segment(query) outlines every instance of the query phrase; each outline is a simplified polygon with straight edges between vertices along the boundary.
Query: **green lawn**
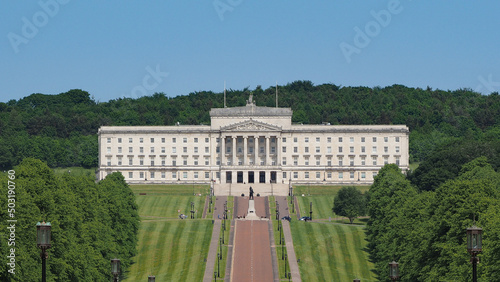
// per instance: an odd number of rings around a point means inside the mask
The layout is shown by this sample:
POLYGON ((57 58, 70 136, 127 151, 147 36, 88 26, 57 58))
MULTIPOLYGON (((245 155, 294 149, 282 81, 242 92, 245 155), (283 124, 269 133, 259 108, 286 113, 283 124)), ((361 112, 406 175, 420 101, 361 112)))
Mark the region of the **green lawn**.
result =
POLYGON ((362 281, 376 281, 375 276, 371 269, 373 269, 373 264, 368 261, 368 254, 363 251, 366 245, 364 227, 362 226, 327 223, 304 222, 295 220, 292 220, 291 225, 292 234, 294 242, 294 249, 298 259, 300 259, 299 265, 302 281, 351 281, 357 277, 362 281))
POLYGON ((134 259, 134 264, 132 265, 125 281, 147 281, 148 275, 156 275, 156 281, 202 281, 205 268, 205 259, 208 253, 213 225, 210 220, 179 220, 162 220, 146 222, 142 222, 139 229, 138 254, 134 259))

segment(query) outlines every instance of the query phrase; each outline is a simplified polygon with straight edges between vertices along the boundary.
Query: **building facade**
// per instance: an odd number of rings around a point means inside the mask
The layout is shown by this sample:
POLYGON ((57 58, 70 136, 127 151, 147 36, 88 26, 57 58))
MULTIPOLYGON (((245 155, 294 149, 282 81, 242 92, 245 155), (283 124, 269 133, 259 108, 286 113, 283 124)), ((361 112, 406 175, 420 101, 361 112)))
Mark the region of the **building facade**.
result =
POLYGON ((211 125, 139 126, 104 126, 99 129, 99 168, 97 174, 98 180, 103 179, 109 173, 118 171, 122 173, 128 183, 140 184, 151 183, 249 183, 340 184, 371 184, 379 169, 388 163, 396 163, 404 172, 409 168, 409 129, 404 125, 300 125, 292 124, 292 110, 288 108, 257 107, 250 96, 246 106, 229 108, 215 108, 210 111, 211 125))

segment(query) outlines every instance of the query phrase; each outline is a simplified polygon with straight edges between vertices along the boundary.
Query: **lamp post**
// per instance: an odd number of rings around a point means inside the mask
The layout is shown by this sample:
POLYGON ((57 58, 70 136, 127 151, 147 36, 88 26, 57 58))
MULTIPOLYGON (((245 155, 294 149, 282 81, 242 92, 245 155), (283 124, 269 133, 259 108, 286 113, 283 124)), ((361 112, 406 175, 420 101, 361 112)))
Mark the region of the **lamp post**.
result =
POLYGON ((116 259, 111 259, 111 272, 113 276, 113 280, 114 282, 118 282, 118 277, 120 273, 120 259, 114 258, 116 259))
POLYGON ((473 282, 477 282, 477 263, 479 262, 479 258, 477 258, 477 255, 482 252, 482 228, 476 227, 478 226, 473 225, 472 227, 467 228, 467 250, 472 257, 471 256, 471 261, 473 268, 473 282))
POLYGON ((36 225, 37 231, 37 247, 41 249, 42 269, 42 282, 46 282, 46 260, 48 257, 47 251, 51 246, 50 240, 51 238, 51 224, 52 223, 48 222, 47 223, 43 222, 42 223, 38 222, 36 225))
POLYGON ((394 261, 393 260, 390 264, 389 262, 389 278, 392 280, 390 281, 395 281, 399 279, 399 274, 398 263, 394 261))
POLYGON ((155 282, 155 276, 149 276, 148 278, 148 282, 155 282))
POLYGON ((312 202, 310 202, 310 220, 312 220, 312 202))

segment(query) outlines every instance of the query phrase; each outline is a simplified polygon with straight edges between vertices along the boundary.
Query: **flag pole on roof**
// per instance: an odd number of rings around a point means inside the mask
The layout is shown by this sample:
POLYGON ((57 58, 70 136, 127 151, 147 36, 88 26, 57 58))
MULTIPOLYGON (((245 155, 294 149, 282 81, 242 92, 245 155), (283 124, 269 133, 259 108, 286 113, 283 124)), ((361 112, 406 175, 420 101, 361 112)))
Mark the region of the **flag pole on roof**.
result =
POLYGON ((278 108, 278 94, 277 81, 276 82, 276 108, 278 108))
POLYGON ((226 108, 226 81, 224 81, 224 108, 226 108))

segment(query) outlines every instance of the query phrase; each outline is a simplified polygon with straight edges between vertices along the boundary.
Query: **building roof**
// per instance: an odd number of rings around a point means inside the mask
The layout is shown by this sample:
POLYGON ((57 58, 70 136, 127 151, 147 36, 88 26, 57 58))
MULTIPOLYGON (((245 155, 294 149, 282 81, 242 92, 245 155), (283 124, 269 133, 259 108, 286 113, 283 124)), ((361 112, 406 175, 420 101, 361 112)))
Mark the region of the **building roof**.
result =
POLYGON ((274 116, 279 116, 290 117, 292 116, 292 112, 291 108, 286 108, 264 107, 257 106, 253 103, 247 103, 247 105, 242 107, 220 108, 212 108, 210 111, 210 117, 251 117, 274 116))

